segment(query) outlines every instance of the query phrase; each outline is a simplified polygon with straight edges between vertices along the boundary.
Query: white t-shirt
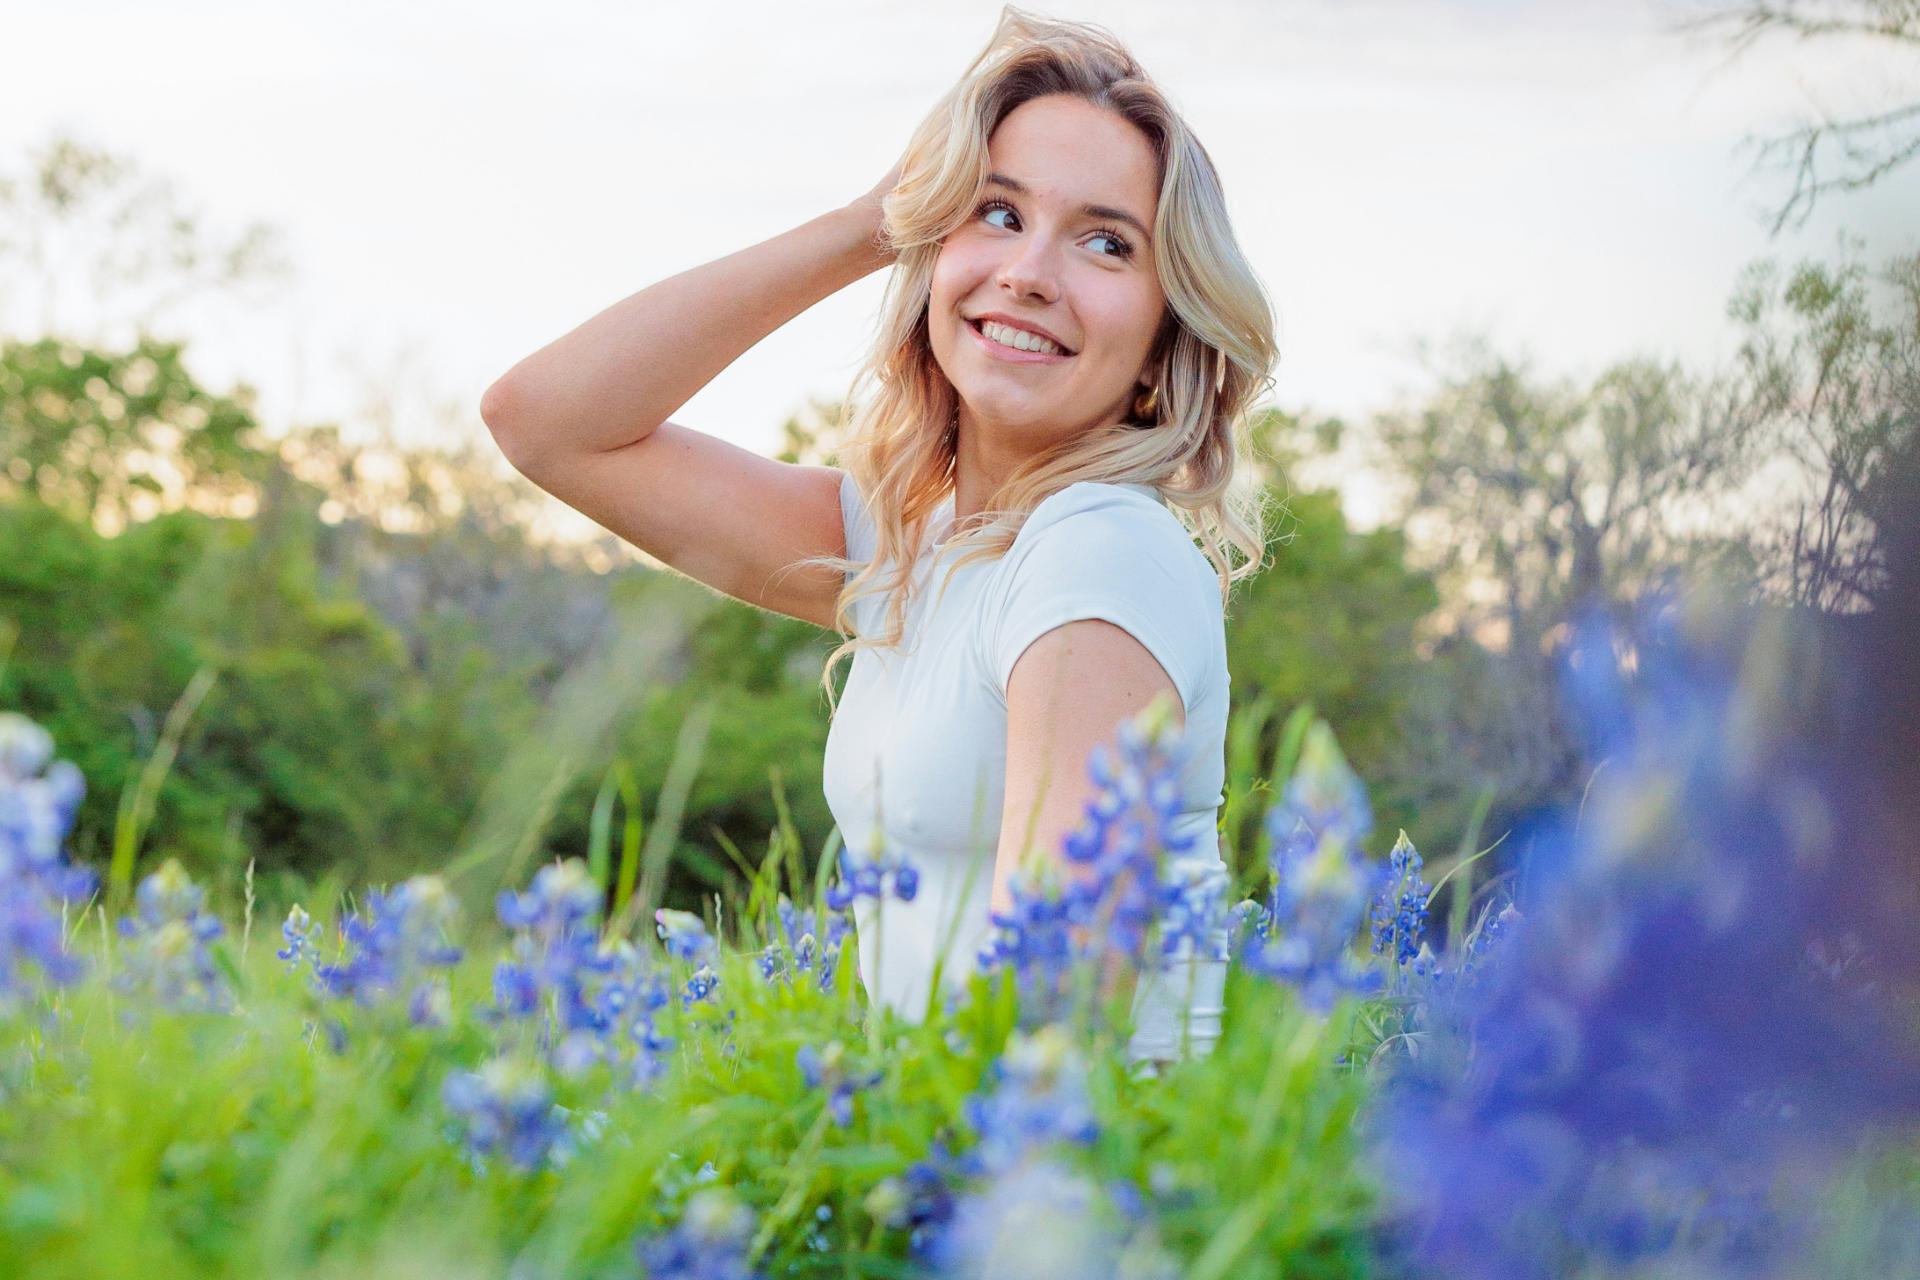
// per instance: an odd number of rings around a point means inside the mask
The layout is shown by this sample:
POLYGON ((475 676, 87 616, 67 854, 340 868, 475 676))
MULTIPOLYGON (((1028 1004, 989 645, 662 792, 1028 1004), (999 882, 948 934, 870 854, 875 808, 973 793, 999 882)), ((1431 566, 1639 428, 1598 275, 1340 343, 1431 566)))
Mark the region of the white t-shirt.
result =
MULTIPOLYGON (((1178 862, 1220 867, 1216 820, 1223 795, 1229 689, 1222 604, 1216 571, 1150 485, 1079 482, 1051 495, 1032 512, 1003 557, 976 561, 956 571, 941 594, 941 581, 959 552, 940 539, 952 522, 952 493, 930 518, 899 650, 857 650, 826 741, 823 782, 826 798, 851 854, 882 848, 911 861, 921 876, 914 901, 859 899, 854 910, 860 974, 870 997, 918 1023, 930 1005, 936 960, 945 953, 941 979, 948 991, 961 987, 993 931, 988 914, 1005 783, 1007 681, 1019 655, 1040 635, 1070 621, 1098 617, 1136 636, 1166 671, 1182 700, 1188 736, 1196 742, 1180 781, 1184 805, 1175 829, 1198 838, 1178 862)), ((1158 978, 1142 978, 1134 1002, 1133 1058, 1178 1058, 1182 1012, 1188 1013, 1192 1052, 1209 1052, 1217 1035, 1225 963, 1189 957, 1158 978)), ((843 475, 841 494, 849 558, 866 563, 877 552, 875 524, 851 475, 843 475)), ((854 602, 854 620, 860 635, 877 634, 889 600, 878 592, 854 602)))

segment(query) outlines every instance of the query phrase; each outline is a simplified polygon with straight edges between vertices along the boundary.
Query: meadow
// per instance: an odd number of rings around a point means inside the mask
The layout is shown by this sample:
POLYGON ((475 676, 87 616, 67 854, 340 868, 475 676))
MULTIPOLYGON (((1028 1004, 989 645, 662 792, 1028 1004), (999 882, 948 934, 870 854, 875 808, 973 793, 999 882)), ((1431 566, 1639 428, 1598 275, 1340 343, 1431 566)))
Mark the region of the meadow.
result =
MULTIPOLYGON (((1376 829, 1365 791, 1324 722, 1295 713, 1260 772, 1257 878, 1238 886, 1164 876, 1160 787, 1182 744, 1164 715, 1125 724, 1092 775, 1106 781, 1064 857, 1074 876, 1029 875, 968 986, 913 1023, 866 1006, 846 909, 862 894, 916 892, 910 865, 858 862, 830 844, 807 883, 793 830, 776 833, 739 909, 697 915, 647 902, 637 842, 598 822, 591 847, 476 905, 431 874, 261 919, 250 893, 223 919, 178 863, 77 865, 62 848, 86 781, 43 728, 11 712, 0 721, 0 1259, 17 1275, 1317 1277, 1391 1275, 1920 1275, 1920 1037, 1903 968, 1874 966, 1875 919, 1808 860, 1810 812, 1839 834, 1873 807, 1826 769, 1787 711, 1807 673, 1766 628, 1707 626, 1676 603, 1640 638, 1629 670, 1604 627, 1575 645, 1569 685, 1604 758, 1577 813, 1543 819, 1530 837, 1532 880, 1473 883, 1481 849, 1434 861, 1376 829), (1212 1052, 1162 1065, 1126 1060, 1126 990, 1100 987, 1098 956, 1125 953, 1138 971, 1224 925, 1230 963, 1223 1036, 1212 1052)), ((1874 858, 1857 853, 1851 894, 1873 887, 1874 858)))

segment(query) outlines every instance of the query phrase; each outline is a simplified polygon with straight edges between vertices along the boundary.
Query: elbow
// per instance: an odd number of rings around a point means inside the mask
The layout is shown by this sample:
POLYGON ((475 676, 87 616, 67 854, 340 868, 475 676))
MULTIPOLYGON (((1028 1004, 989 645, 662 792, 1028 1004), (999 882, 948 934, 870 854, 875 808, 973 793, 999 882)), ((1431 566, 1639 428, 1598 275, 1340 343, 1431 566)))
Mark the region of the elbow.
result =
POLYGON ((520 425, 514 404, 515 392, 510 388, 506 379, 502 378, 491 384, 482 396, 479 406, 480 417, 503 454, 516 470, 526 475, 524 428, 520 425))
POLYGON ((501 440, 508 428, 511 406, 510 401, 511 393, 504 377, 493 382, 482 395, 479 404, 479 411, 482 421, 497 440, 501 440))

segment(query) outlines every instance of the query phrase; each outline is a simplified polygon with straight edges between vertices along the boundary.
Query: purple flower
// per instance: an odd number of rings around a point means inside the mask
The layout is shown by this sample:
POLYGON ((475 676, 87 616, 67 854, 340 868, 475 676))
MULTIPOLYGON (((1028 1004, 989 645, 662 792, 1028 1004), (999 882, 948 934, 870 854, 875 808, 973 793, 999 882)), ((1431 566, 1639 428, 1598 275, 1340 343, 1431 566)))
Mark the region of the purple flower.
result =
POLYGON ((330 998, 349 1000, 363 1007, 375 1007, 397 999, 405 1001, 410 1014, 437 1007, 436 997, 426 990, 435 980, 431 971, 455 965, 463 953, 447 941, 458 917, 458 905, 444 880, 431 874, 414 877, 389 891, 369 890, 364 908, 345 919, 342 929, 343 954, 337 963, 314 962, 315 986, 330 998))
POLYGON ((660 907, 655 913, 657 931, 669 955, 675 958, 697 964, 712 958, 716 951, 716 946, 701 917, 688 912, 660 907))
POLYGON ((782 938, 771 941, 761 950, 758 961, 762 977, 770 981, 777 979, 791 980, 793 974, 815 971, 817 986, 823 990, 831 988, 843 941, 852 928, 851 918, 843 911, 824 911, 826 938, 819 939, 815 911, 795 909, 783 893, 776 904, 782 938))
POLYGON ((84 778, 70 761, 52 760, 53 739, 45 729, 15 712, 0 712, 0 1011, 38 991, 41 981, 58 987, 74 983, 87 971, 85 962, 66 948, 64 906, 91 895, 96 881, 91 870, 67 864, 62 848, 85 790, 84 778), (30 970, 38 970, 38 980, 29 979, 30 970))
POLYGON ((980 948, 977 965, 983 972, 1011 969, 1020 992, 1020 1025, 1030 1028, 1066 1017, 1077 995, 1076 973, 1116 954, 1135 966, 1160 965, 1193 944, 1205 955, 1223 959, 1226 874, 1221 864, 1185 860, 1198 836, 1174 830, 1181 811, 1179 780, 1193 746, 1171 718, 1171 705, 1164 700, 1119 725, 1115 744, 1101 744, 1089 757, 1089 775, 1096 788, 1080 827, 1063 839, 1060 864, 1035 855, 1010 879, 1011 909, 992 913, 993 936, 980 948))
POLYGON ((848 910, 859 898, 881 899, 890 895, 906 903, 916 897, 919 878, 918 870, 902 856, 886 854, 878 849, 867 857, 855 859, 843 845, 837 856, 840 877, 827 888, 825 900, 828 908, 834 911, 848 910))
POLYGON ((297 903, 291 907, 281 930, 287 947, 276 951, 276 956, 288 964, 289 968, 297 968, 304 961, 310 964, 317 964, 317 950, 312 941, 312 935, 317 927, 305 910, 297 903))
POLYGON ((1178 1275, 1164 1254, 1153 1260, 1130 1248, 1099 1188, 1083 1175, 1049 1159, 1037 1158, 1023 1161, 957 1202, 952 1219, 935 1239, 929 1253, 940 1275, 956 1277, 991 1277, 995 1280, 1107 1280, 1120 1274, 1158 1277, 1178 1275))
POLYGON ((232 1009, 232 995, 209 947, 225 930, 218 919, 202 908, 203 890, 194 884, 177 860, 170 859, 142 880, 136 891, 136 913, 118 920, 118 932, 128 942, 113 984, 123 992, 140 992, 155 1006, 184 1011, 222 1012, 232 1009))
POLYGON ((826 1088, 829 1094, 829 1109, 838 1127, 846 1128, 852 1124, 852 1104, 855 1093, 878 1084, 885 1077, 884 1069, 865 1072, 852 1069, 844 1044, 834 1039, 823 1052, 811 1045, 803 1045, 796 1051, 796 1063, 808 1088, 815 1089, 826 1088))
POLYGON ((1087 1092, 1086 1067, 1064 1027, 1048 1024, 1029 1034, 1015 1032, 992 1068, 984 1090, 966 1099, 963 1110, 979 1141, 961 1159, 961 1167, 967 1174, 992 1177, 1011 1168, 1035 1149, 1058 1143, 1090 1145, 1100 1133, 1087 1092))
POLYGON ((636 1251, 649 1280, 757 1280, 761 1273, 751 1268, 748 1259, 755 1224, 752 1211, 734 1199, 730 1192, 717 1187, 705 1187, 691 1193, 678 1223, 668 1232, 637 1242, 636 1251))
POLYGON ((497 899, 497 914, 502 924, 513 930, 526 932, 547 946, 581 933, 591 933, 602 909, 603 891, 582 859, 567 859, 540 868, 525 893, 503 890, 497 899))
POLYGON ((1860 781, 1859 735, 1813 718, 1791 644, 1777 633, 1710 643, 1662 608, 1631 637, 1585 623, 1568 658, 1569 683, 1601 759, 1583 814, 1548 815, 1534 824, 1527 912, 1486 919, 1470 955, 1483 968, 1436 1005, 1420 1054, 1398 1062, 1377 1095, 1376 1158, 1418 1269, 1475 1278, 1636 1270, 1657 1257, 1659 1268, 1706 1276, 1814 1274, 1801 1254, 1827 1174, 1873 1130, 1900 1131, 1920 1119, 1920 1045, 1888 975, 1913 974, 1909 923, 1875 911, 1864 886, 1901 886, 1907 871, 1863 838, 1891 796, 1860 781), (1861 962, 1834 970, 1813 958, 1849 953, 1861 962))
POLYGON ((1272 888, 1265 902, 1235 907, 1232 951, 1246 970, 1294 986, 1307 1008, 1325 1013, 1343 996, 1368 994, 1380 988, 1381 976, 1353 956, 1355 938, 1386 869, 1366 862, 1356 842, 1372 827, 1363 789, 1324 722, 1315 722, 1306 733, 1296 770, 1284 789, 1283 800, 1268 811, 1265 824, 1272 841, 1272 888))
POLYGON ((1372 952, 1377 955, 1385 953, 1391 948, 1396 965, 1406 965, 1419 953, 1427 922, 1427 904, 1431 890, 1422 877, 1422 858, 1403 830, 1390 853, 1388 879, 1374 900, 1369 917, 1373 932, 1372 952))
POLYGON ((539 1068, 504 1057, 492 1060, 476 1072, 452 1072, 443 1083, 442 1102, 459 1124, 468 1155, 480 1169, 488 1157, 499 1154, 524 1171, 544 1167, 564 1149, 567 1136, 564 1113, 555 1105, 539 1068))

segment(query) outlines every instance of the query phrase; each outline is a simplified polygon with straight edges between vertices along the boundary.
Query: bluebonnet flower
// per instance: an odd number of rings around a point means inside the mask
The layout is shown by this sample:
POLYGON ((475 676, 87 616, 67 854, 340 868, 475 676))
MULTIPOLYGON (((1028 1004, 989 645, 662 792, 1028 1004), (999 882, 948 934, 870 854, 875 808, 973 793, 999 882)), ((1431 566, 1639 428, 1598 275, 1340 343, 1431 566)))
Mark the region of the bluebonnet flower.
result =
POLYGON ((577 1076, 599 1063, 611 1067, 614 1084, 646 1088, 665 1070, 662 1055, 674 1042, 658 1032, 654 1015, 672 999, 667 978, 648 954, 625 939, 602 939, 597 928, 602 906, 602 892, 583 860, 569 859, 541 868, 525 893, 503 892, 499 899, 499 918, 514 931, 511 959, 500 961, 494 972, 494 1018, 517 1019, 539 1016, 538 1045, 562 1075, 577 1076))
POLYGON ((1296 769, 1266 818, 1273 883, 1265 903, 1242 903, 1234 909, 1231 950, 1246 970, 1296 987, 1306 1007, 1324 1013, 1343 995, 1366 995, 1380 988, 1381 976, 1353 956, 1355 938, 1386 869, 1365 862, 1357 843, 1371 828, 1372 820, 1363 789, 1324 722, 1315 722, 1305 735, 1296 769))
POLYGON ((869 856, 855 859, 843 845, 836 860, 840 875, 837 880, 827 887, 825 898, 827 907, 834 911, 844 911, 860 898, 880 899, 890 895, 904 902, 911 902, 917 894, 919 872, 904 856, 886 854, 878 848, 869 856))
POLYGON ((477 1169, 484 1169, 487 1158, 499 1153, 520 1169, 532 1171, 547 1165, 565 1150, 568 1137, 564 1111, 556 1107, 543 1074, 536 1066, 503 1056, 487 1063, 477 1072, 455 1071, 442 1084, 442 1103, 457 1120, 468 1155, 477 1169))
POLYGON ((862 1202, 870 1216, 889 1227, 908 1230, 911 1255, 924 1262, 930 1259, 938 1238, 952 1218, 959 1199, 954 1188, 968 1176, 960 1161, 953 1156, 942 1136, 930 1141, 927 1156, 908 1167, 902 1174, 882 1179, 862 1202))
POLYGON ((657 930, 670 956, 692 963, 696 967, 683 988, 682 1005, 687 1007, 710 1000, 719 983, 719 976, 709 962, 717 958, 718 947, 701 918, 688 912, 662 908, 655 911, 657 930))
POLYGON ((755 1225, 753 1212, 721 1187, 706 1187, 691 1193, 678 1223, 665 1233, 639 1241, 635 1248, 649 1280, 757 1280, 761 1273, 749 1266, 748 1258, 755 1225))
POLYGON ((1059 862, 1034 853, 1009 882, 1010 910, 992 912, 993 934, 980 950, 976 966, 983 972, 1011 970, 1020 992, 1020 1025, 1031 1028, 1064 1017, 1075 997, 1073 975, 1083 966, 1118 957, 1135 966, 1159 967, 1195 946, 1205 955, 1223 960, 1226 874, 1220 864, 1187 861, 1199 835, 1175 830, 1181 807, 1179 781, 1193 747, 1172 718, 1170 701, 1161 700, 1118 726, 1115 744, 1101 744, 1089 757, 1089 775, 1096 787, 1080 826, 1063 840, 1059 862))
MULTIPOLYGON (((541 1029, 542 1044, 582 1031, 600 1038, 617 1029, 615 1024, 636 1004, 657 1008, 645 995, 654 978, 643 954, 623 940, 602 943, 597 927, 603 899, 600 887, 582 859, 568 859, 540 868, 524 894, 505 889, 498 897, 497 912, 501 922, 513 931, 511 958, 497 962, 493 978, 494 1018, 518 1019, 544 1013, 541 1029)), ((577 1063, 580 1057, 576 1047, 568 1056, 577 1063)))
POLYGON ((318 950, 311 938, 317 926, 304 909, 297 903, 292 905, 281 929, 286 946, 276 951, 276 956, 288 964, 289 968, 297 968, 304 961, 310 964, 318 964, 318 950))
POLYGON ((344 920, 341 930, 344 951, 337 964, 314 960, 315 986, 328 997, 351 1001, 362 1007, 378 1007, 390 1001, 402 1001, 416 1025, 440 1025, 434 1021, 447 1007, 447 997, 432 990, 446 981, 432 971, 456 964, 463 952, 447 940, 458 917, 458 903, 443 879, 434 875, 415 876, 389 891, 369 890, 364 907, 344 920))
POLYGON ((793 973, 815 972, 817 986, 823 990, 831 989, 844 940, 852 928, 852 921, 844 911, 822 911, 827 935, 821 939, 814 909, 795 909, 783 893, 776 904, 782 938, 771 940, 761 951, 758 961, 762 977, 771 981, 777 978, 790 980, 793 973))
POLYGON ((683 990, 682 1001, 683 1007, 690 1007, 694 1004, 710 1001, 719 983, 719 975, 708 965, 702 964, 688 979, 683 990))
POLYGON ((985 1088, 967 1099, 962 1108, 979 1141, 960 1159, 961 1168, 970 1175, 993 1176, 1011 1168, 1033 1150, 1058 1143, 1089 1145, 1100 1133, 1087 1091, 1086 1066, 1064 1026, 1046 1025, 1030 1033, 1015 1032, 992 1067, 985 1088))
POLYGON ((689 912, 659 907, 655 913, 657 931, 669 955, 697 965, 715 956, 716 946, 702 918, 689 912))
POLYGON ((1118 1275, 1172 1275, 1164 1266, 1149 1273, 1135 1270, 1143 1259, 1128 1256, 1127 1243, 1098 1187, 1083 1175, 1047 1158, 1025 1159, 957 1202, 952 1219, 935 1239, 929 1252, 939 1275, 956 1280, 1111 1280, 1118 1275))
POLYGON ((1406 965, 1419 954, 1427 925, 1428 900, 1431 890, 1423 878, 1421 856, 1403 830, 1389 855, 1389 875, 1373 902, 1369 918, 1373 929, 1372 953, 1378 956, 1392 948, 1395 965, 1406 965))
POLYGON ((1920 1044, 1886 974, 1914 970, 1909 922, 1871 905, 1871 886, 1898 886, 1906 873, 1865 837, 1892 796, 1859 781, 1858 736, 1846 727, 1798 730, 1806 679, 1792 675, 1793 645, 1769 631, 1723 655, 1703 638, 1683 636, 1672 609, 1658 605, 1632 638, 1589 621, 1577 629, 1567 681, 1604 768, 1596 774, 1583 817, 1552 815, 1539 821, 1525 917, 1503 913, 1482 925, 1492 962, 1439 1007, 1422 1053, 1399 1064, 1377 1092, 1376 1157, 1403 1231, 1399 1243, 1420 1269, 1472 1278, 1627 1273, 1656 1260, 1663 1273, 1723 1276, 1818 1274, 1801 1255, 1826 1173, 1875 1127, 1898 1131, 1920 1119, 1920 1044), (1881 945, 1860 947, 1870 972, 1840 976, 1808 962, 1824 942, 1877 931, 1881 945))
POLYGON ((177 1010, 226 1011, 232 1008, 232 994, 209 946, 225 932, 220 920, 202 908, 204 894, 175 859, 167 859, 159 869, 145 877, 136 890, 134 916, 120 918, 117 931, 129 943, 113 981, 117 990, 143 993, 153 1005, 177 1010))
POLYGON ((851 1066, 845 1046, 838 1039, 829 1042, 824 1051, 805 1044, 796 1051, 796 1062, 809 1089, 826 1088, 829 1094, 828 1106, 836 1124, 844 1129, 852 1124, 852 1104, 855 1093, 878 1084, 885 1076, 884 1070, 858 1071, 851 1066))
POLYGON ((53 739, 45 729, 15 712, 0 712, 0 1012, 39 988, 27 978, 30 965, 47 985, 62 986, 76 982, 86 971, 85 961, 67 949, 63 913, 65 904, 86 898, 96 886, 92 870, 68 864, 62 848, 85 792, 84 777, 70 761, 52 759, 53 739))

